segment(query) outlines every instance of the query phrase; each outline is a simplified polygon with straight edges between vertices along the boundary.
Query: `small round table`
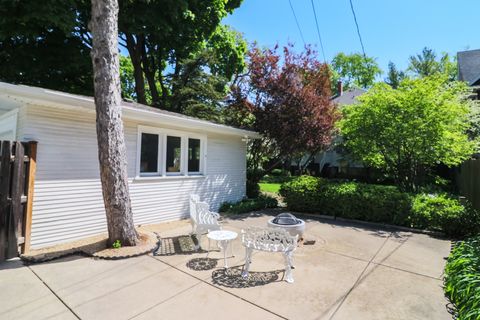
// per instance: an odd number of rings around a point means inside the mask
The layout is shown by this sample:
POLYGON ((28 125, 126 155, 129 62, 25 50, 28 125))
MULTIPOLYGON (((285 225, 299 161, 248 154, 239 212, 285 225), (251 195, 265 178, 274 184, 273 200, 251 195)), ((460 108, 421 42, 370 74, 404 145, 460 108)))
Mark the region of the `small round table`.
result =
MULTIPOLYGON (((207 235, 208 239, 210 240, 214 240, 218 242, 218 246, 224 251, 224 268, 228 268, 226 256, 226 252, 229 244, 231 240, 233 240, 237 238, 238 234, 235 232, 227 230, 217 230, 213 231, 210 231, 207 235)), ((209 249, 210 251, 210 247, 209 245, 209 249)), ((233 256, 233 251, 232 254, 233 256)))

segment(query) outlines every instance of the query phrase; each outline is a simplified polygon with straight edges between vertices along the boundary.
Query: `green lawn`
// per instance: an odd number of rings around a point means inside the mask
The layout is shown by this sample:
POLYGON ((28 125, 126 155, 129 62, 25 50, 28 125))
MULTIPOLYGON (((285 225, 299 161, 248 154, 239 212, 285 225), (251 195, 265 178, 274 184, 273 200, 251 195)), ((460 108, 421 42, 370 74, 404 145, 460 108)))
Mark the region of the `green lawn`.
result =
POLYGON ((279 193, 281 183, 259 183, 260 189, 263 192, 275 193, 279 193))

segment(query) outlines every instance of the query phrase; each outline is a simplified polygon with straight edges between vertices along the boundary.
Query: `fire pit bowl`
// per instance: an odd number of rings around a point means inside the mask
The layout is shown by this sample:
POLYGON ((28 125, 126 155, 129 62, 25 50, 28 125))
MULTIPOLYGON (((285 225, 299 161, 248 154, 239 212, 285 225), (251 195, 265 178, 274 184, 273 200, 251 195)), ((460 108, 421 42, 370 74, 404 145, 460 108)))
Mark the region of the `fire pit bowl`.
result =
POLYGON ((289 232, 293 236, 298 235, 299 240, 303 238, 303 234, 305 229, 305 221, 301 219, 296 218, 293 214, 284 212, 280 214, 273 218, 268 221, 268 226, 271 227, 282 228, 289 232))

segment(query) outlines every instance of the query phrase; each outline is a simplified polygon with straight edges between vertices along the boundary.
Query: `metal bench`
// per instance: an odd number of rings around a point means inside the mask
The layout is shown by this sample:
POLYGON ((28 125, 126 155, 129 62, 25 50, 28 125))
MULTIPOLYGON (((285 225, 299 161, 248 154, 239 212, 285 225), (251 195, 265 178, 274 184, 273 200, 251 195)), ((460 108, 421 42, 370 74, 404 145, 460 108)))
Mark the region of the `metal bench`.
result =
POLYGON ((199 201, 199 196, 193 193, 190 197, 190 215, 192 227, 192 233, 196 235, 198 242, 195 249, 200 249, 201 237, 202 235, 211 231, 217 230, 221 230, 221 226, 218 220, 220 216, 218 213, 209 210, 209 205, 205 202, 199 201))
POLYGON ((292 264, 293 252, 297 246, 298 235, 292 237, 286 230, 277 228, 268 228, 250 227, 245 230, 242 230, 242 245, 246 248, 245 265, 242 275, 243 279, 248 277, 252 254, 253 250, 257 250, 269 252, 279 252, 283 253, 285 261, 285 280, 289 283, 293 283, 294 281, 292 273, 292 264))

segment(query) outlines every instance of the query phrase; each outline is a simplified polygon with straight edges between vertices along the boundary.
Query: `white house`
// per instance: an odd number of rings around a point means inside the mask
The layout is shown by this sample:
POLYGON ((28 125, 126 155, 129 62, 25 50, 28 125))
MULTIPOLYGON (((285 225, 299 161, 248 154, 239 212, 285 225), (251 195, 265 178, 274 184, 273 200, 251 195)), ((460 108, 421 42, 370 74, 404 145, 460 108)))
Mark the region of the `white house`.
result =
MULTIPOLYGON (((0 82, 0 140, 38 141, 37 156, 37 170, 35 181, 31 233, 31 248, 37 248, 85 237, 106 231, 106 222, 99 174, 94 105, 93 98, 34 87, 8 84, 0 82)), ((211 209, 216 210, 223 201, 238 201, 245 196, 246 172, 246 139, 258 137, 256 133, 210 122, 125 101, 122 105, 128 165, 129 185, 135 224, 139 225, 184 218, 188 217, 188 197, 193 192, 211 204, 211 209)))

